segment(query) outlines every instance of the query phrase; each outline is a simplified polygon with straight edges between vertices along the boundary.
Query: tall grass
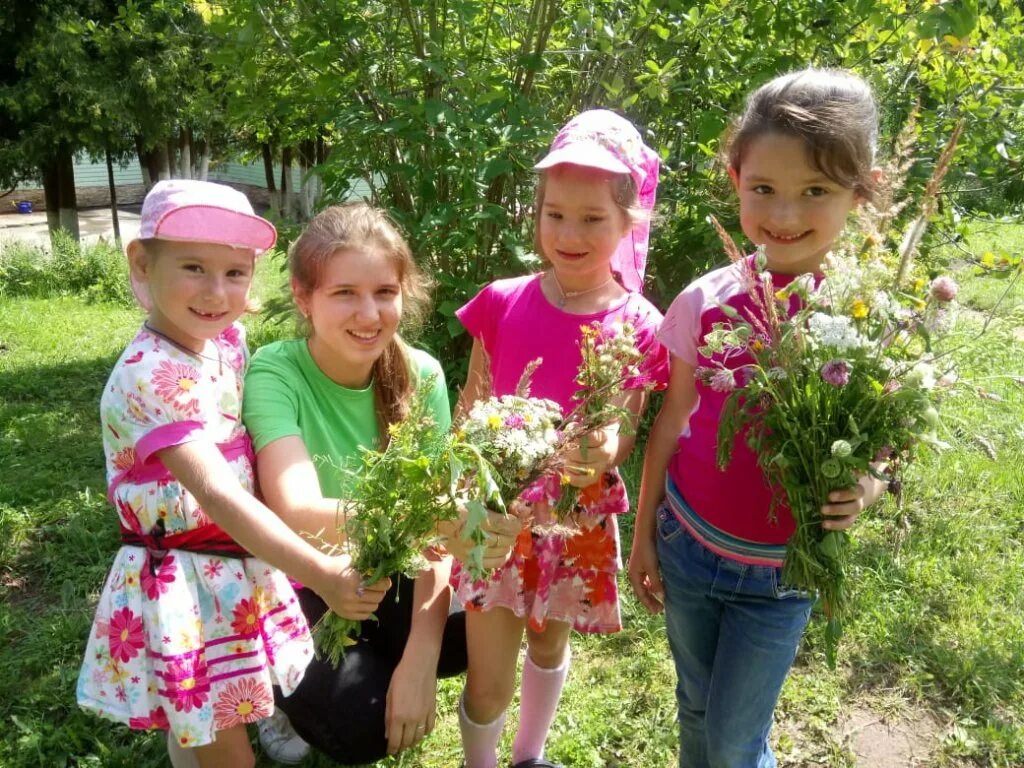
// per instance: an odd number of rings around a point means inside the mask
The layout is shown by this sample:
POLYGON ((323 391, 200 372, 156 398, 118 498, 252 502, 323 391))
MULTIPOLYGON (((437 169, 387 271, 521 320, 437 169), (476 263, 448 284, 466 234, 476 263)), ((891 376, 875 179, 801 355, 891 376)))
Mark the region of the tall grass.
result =
POLYGON ((102 240, 93 245, 81 245, 65 231, 59 230, 53 239, 52 250, 15 240, 9 241, 0 246, 0 296, 50 297, 55 296, 80 295, 90 301, 104 301, 130 305, 133 301, 128 283, 128 271, 125 257, 117 246, 102 240))

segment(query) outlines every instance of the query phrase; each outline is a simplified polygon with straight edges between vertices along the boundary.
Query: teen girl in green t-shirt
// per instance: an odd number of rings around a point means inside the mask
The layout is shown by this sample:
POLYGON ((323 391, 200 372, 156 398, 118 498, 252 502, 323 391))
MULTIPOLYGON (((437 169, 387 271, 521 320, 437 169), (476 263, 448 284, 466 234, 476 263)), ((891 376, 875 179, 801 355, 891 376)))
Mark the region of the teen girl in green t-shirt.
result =
MULTIPOLYGON (((337 464, 364 447, 378 447, 387 425, 403 419, 416 383, 431 381, 430 405, 442 429, 450 425, 449 403, 441 367, 429 354, 406 346, 397 333, 401 322, 422 313, 428 301, 428 283, 416 267, 409 247, 386 215, 364 203, 331 207, 317 215, 290 250, 289 263, 294 300, 309 329, 307 338, 271 344, 255 353, 246 378, 243 414, 256 451, 259 488, 267 504, 298 532, 335 534, 340 488, 337 464)), ((379 621, 364 621, 358 643, 348 650, 337 668, 322 660, 313 660, 296 692, 276 701, 300 736, 336 761, 347 764, 372 762, 417 744, 434 727, 437 678, 466 670, 464 613, 450 614, 450 557, 434 557, 428 570, 412 581, 398 574, 368 587, 353 573, 346 618, 365 619, 374 613, 379 621)), ((519 527, 518 522, 494 517, 489 525, 493 536, 486 561, 492 566, 505 561, 519 527)), ((301 750, 288 754, 295 741, 272 737, 288 724, 279 721, 260 731, 271 757, 301 759, 301 750)), ((301 589, 298 596, 310 625, 317 621, 327 608, 312 591, 301 589)), ((449 551, 460 556, 461 539, 451 534, 449 551)))

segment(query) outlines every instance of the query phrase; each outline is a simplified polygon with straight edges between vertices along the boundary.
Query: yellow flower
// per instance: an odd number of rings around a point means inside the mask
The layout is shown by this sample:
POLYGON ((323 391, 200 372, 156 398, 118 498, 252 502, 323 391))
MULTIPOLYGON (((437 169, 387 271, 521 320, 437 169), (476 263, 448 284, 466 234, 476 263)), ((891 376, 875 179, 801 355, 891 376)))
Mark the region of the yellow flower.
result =
POLYGON ((785 288, 781 288, 775 292, 775 297, 780 301, 786 301, 788 297, 788 290, 785 288))
POLYGON ((501 428, 502 422, 500 417, 496 415, 493 415, 489 417, 487 422, 489 427, 494 430, 498 430, 501 428))
POLYGON ((571 480, 570 476, 566 474, 562 474, 560 477, 560 482, 562 486, 566 486, 570 484, 571 480))
POLYGON ((868 305, 861 299, 854 299, 852 306, 852 316, 856 319, 862 319, 867 317, 869 313, 868 305))
POLYGON ((751 346, 755 352, 761 352, 765 347, 764 343, 758 339, 754 339, 751 344, 751 346))
POLYGON ((925 286, 926 282, 924 278, 917 278, 914 283, 914 292, 921 292, 925 286))

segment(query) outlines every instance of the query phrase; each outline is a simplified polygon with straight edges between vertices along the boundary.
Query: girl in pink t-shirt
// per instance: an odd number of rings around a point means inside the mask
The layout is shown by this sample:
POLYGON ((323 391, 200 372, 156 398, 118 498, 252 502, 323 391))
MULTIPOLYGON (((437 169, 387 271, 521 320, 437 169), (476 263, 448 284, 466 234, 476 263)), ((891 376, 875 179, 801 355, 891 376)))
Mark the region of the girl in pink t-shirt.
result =
MULTIPOLYGON (((582 327, 595 321, 608 325, 629 321, 636 329, 644 359, 638 379, 623 404, 638 416, 644 404, 644 383, 665 384, 667 355, 654 336, 662 315, 640 295, 659 160, 628 121, 603 109, 579 114, 559 132, 548 155, 535 167, 542 172, 536 203, 536 245, 550 267, 545 273, 491 283, 456 313, 474 339, 470 369, 459 407, 466 410, 479 398, 512 393, 529 361, 543 359, 532 380, 531 394, 557 401, 567 413, 575 392, 582 327)), ((453 583, 467 610, 468 674, 459 715, 467 768, 494 768, 497 764, 496 748, 514 691, 516 663, 525 630, 528 650, 523 667, 520 720, 511 758, 515 768, 551 766, 543 757, 544 745, 568 670, 570 630, 610 633, 621 629, 615 575, 621 564, 615 516, 629 509, 623 485, 616 468, 632 448, 633 439, 612 428, 590 436, 585 454, 578 451, 569 461, 581 469, 570 481, 583 489, 575 514, 580 531, 570 537, 523 528, 510 560, 487 579, 475 580, 463 569, 453 574, 453 583)), ((543 521, 560 494, 556 478, 530 498, 533 518, 543 521)))
MULTIPOLYGON (((715 322, 728 322, 725 304, 745 315, 757 312, 741 278, 741 266, 734 263, 695 280, 672 303, 658 336, 671 352, 671 378, 664 402, 648 440, 629 573, 632 589, 652 614, 664 608, 669 640, 677 671, 681 768, 771 768, 777 764, 767 741, 775 704, 809 616, 813 599, 779 584, 785 545, 795 526, 790 513, 780 510, 777 524, 768 521, 772 494, 753 453, 740 435, 728 468, 720 472, 716 462, 717 430, 726 394, 694 379, 696 367, 722 363, 736 369, 750 361, 737 357, 709 360, 698 351, 715 322)), ((873 166, 877 114, 870 88, 856 76, 842 71, 807 70, 778 77, 753 93, 728 142, 728 170, 738 195, 742 230, 753 243, 766 246, 767 264, 779 288, 802 274, 816 274, 854 207, 874 194, 878 178, 873 166)), ((822 509, 828 529, 845 529, 881 494, 884 484, 867 475, 853 488, 832 492, 822 509)))

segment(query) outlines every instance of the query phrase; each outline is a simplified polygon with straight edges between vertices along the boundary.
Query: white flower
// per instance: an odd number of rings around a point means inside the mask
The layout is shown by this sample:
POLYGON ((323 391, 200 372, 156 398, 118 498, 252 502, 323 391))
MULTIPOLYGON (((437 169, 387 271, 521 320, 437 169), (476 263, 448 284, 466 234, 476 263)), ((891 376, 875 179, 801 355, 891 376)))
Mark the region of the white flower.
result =
POLYGON ((815 312, 810 317, 808 323, 810 334, 820 345, 833 348, 840 351, 855 349, 864 345, 864 341, 853 325, 851 318, 841 315, 834 316, 819 312, 815 312))
POLYGON ((908 386, 914 387, 926 390, 930 390, 934 388, 936 384, 936 379, 934 366, 930 362, 924 361, 920 361, 904 376, 904 383, 908 386))

